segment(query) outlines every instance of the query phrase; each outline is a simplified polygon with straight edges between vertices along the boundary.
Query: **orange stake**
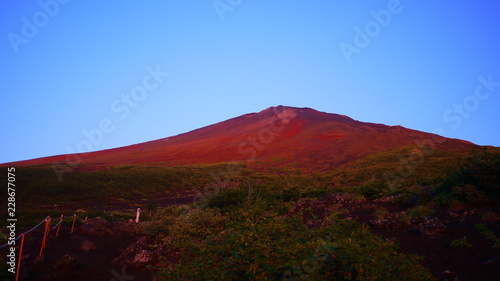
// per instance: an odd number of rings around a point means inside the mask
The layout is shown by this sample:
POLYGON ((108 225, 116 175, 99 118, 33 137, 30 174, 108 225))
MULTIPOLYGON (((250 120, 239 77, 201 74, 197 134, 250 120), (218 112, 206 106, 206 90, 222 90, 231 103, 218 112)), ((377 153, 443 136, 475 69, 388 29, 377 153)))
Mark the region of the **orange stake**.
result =
POLYGON ((21 235, 21 243, 19 255, 18 266, 15 278, 15 281, 17 281, 19 280, 19 276, 21 268, 21 262, 23 253, 24 241, 25 235, 23 232, 21 235))
POLYGON ((56 237, 58 237, 58 235, 61 225, 63 219, 63 215, 61 215, 60 219, 56 233, 56 237))
POLYGON ((76 214, 74 214, 74 217, 72 225, 71 233, 73 233, 74 229, 74 227, 76 219, 76 214))
POLYGON ((49 215, 46 219, 46 225, 44 233, 44 238, 43 236, 42 244, 40 250, 39 256, 41 256, 43 252, 43 250, 46 246, 47 237, 49 232, 50 226, 50 221, 51 219, 49 215))

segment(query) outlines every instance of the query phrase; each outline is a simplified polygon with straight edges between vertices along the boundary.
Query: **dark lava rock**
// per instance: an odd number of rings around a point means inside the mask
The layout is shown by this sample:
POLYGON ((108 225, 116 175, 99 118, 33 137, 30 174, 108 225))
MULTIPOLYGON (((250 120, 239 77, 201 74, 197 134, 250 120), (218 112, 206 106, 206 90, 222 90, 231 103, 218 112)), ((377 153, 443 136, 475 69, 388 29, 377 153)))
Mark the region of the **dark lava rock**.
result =
POLYGON ((54 267, 54 269, 58 269, 62 268, 69 269, 76 269, 76 264, 78 259, 74 256, 67 254, 55 262, 54 267))
POLYGON ((85 252, 88 253, 91 251, 96 249, 96 245, 95 243, 88 240, 83 240, 81 243, 80 249, 85 252))
POLYGON ((105 220, 103 219, 95 219, 86 223, 84 231, 84 234, 88 236, 95 237, 107 237, 112 236, 115 234, 114 233, 111 229, 111 224, 105 220))

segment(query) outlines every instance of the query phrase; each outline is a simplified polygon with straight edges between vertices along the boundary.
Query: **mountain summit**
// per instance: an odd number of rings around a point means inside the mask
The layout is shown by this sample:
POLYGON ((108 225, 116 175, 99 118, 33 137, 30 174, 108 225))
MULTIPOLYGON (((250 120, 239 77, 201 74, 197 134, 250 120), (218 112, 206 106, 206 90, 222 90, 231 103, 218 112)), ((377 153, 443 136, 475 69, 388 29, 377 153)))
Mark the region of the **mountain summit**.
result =
POLYGON ((82 154, 61 155, 11 163, 18 166, 55 164, 61 167, 67 166, 72 169, 87 170, 100 170, 115 165, 150 164, 171 166, 177 165, 227 162, 232 161, 253 163, 257 161, 277 165, 295 165, 299 167, 334 167, 360 159, 369 155, 410 145, 420 141, 444 150, 462 151, 474 148, 474 144, 465 141, 444 138, 436 135, 409 129, 403 127, 361 122, 346 116, 322 112, 309 108, 300 108, 284 106, 269 107, 261 112, 247 114, 185 133, 166 138, 124 147, 82 154))

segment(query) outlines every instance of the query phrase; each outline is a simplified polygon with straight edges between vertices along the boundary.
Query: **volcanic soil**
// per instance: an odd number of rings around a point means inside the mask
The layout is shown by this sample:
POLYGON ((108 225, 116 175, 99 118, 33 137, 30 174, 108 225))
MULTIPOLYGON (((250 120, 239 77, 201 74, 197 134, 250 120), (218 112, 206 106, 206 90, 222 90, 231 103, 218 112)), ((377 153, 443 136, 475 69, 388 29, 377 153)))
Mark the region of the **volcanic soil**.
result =
MULTIPOLYGON (((396 214, 407 210, 396 204, 379 199, 345 204, 341 208, 348 211, 347 216, 360 222, 369 225, 372 232, 388 240, 397 241, 400 245, 402 252, 422 256, 424 266, 428 267, 438 280, 474 281, 479 280, 497 281, 500 276, 500 250, 492 248, 492 243, 476 230, 473 226, 483 221, 485 210, 478 209, 460 210, 437 209, 434 217, 442 223, 445 228, 427 232, 425 228, 418 230, 409 225, 394 227, 389 220, 375 217, 374 210, 381 207, 386 208, 389 213, 396 214), (450 246, 451 241, 465 236, 474 247, 470 248, 454 248, 450 246)), ((142 266, 126 265, 116 262, 116 258, 122 254, 123 250, 144 237, 136 232, 135 222, 116 222, 111 224, 108 235, 95 235, 95 232, 87 231, 81 232, 81 227, 76 228, 72 235, 69 227, 62 227, 58 237, 55 237, 55 230, 51 231, 47 247, 43 253, 42 258, 38 257, 43 234, 41 229, 37 232, 33 232, 26 241, 26 248, 22 268, 22 280, 34 281, 79 280, 113 281, 118 280, 153 280, 153 273, 148 267, 142 266), (95 248, 88 251, 82 250, 82 241, 89 241, 95 244, 95 248)), ((159 197, 158 203, 162 207, 174 204, 184 204, 192 202, 192 194, 159 197)), ((115 210, 129 209, 131 205, 136 205, 141 202, 116 202, 112 203, 108 200, 91 202, 99 207, 112 205, 115 210)), ((488 224, 489 229, 496 233, 500 233, 500 225, 496 221, 488 224)), ((310 203, 312 207, 323 205, 320 209, 324 209, 325 202, 319 199, 310 203)))

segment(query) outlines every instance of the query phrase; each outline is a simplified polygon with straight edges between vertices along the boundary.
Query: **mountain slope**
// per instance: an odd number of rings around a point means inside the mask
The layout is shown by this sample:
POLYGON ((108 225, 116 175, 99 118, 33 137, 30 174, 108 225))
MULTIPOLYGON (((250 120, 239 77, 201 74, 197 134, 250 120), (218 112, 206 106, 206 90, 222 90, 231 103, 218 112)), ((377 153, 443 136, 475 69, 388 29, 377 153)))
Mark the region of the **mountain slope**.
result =
POLYGON ((430 147, 451 151, 469 151, 477 146, 461 140, 443 138, 436 135, 408 129, 403 127, 361 122, 342 115, 320 112, 313 109, 279 106, 269 108, 260 112, 247 114, 182 134, 166 138, 124 147, 77 155, 63 155, 10 163, 12 165, 25 166, 55 164, 81 170, 99 170, 114 165, 144 164, 175 165, 224 162, 233 161, 252 161, 271 162, 277 165, 295 164, 301 167, 333 167, 360 159, 369 155, 403 146, 412 145, 420 141, 430 147))

